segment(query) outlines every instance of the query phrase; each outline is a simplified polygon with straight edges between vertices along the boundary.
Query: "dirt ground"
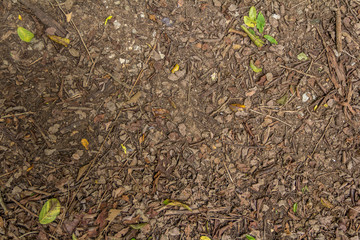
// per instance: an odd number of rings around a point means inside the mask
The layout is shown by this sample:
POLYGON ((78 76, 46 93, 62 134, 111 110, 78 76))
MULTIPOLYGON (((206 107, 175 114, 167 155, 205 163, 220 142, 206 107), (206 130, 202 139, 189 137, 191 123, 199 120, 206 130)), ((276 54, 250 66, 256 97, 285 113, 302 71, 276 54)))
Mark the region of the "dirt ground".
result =
POLYGON ((360 0, 329 1, 325 0, 290 1, 286 0, 243 1, 237 0, 76 0, 5 0, 0 3, 0 223, 0 239, 151 239, 155 240, 196 239, 320 239, 359 240, 360 218, 360 134, 360 68, 360 0), (278 41, 277 45, 267 42, 259 49, 241 29, 252 5, 262 12, 266 21, 264 33, 272 36, 278 41), (39 215, 46 200, 57 198, 61 206, 60 214, 50 224, 40 224, 39 215), (18 25, 29 30, 36 36, 30 43, 21 41, 17 33, 18 25), (50 40, 49 33, 71 40, 67 47, 50 40), (251 60, 263 70, 257 74, 248 66, 251 60), (308 59, 298 59, 299 53, 304 53, 308 59))

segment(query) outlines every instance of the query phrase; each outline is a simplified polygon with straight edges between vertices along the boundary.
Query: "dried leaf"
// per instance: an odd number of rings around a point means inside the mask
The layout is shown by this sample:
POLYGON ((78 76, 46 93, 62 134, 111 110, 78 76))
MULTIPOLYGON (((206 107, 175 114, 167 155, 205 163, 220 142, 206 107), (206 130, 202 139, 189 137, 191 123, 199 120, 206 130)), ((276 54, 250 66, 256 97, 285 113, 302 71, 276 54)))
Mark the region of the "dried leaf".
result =
POLYGON ((51 198, 53 199, 49 199, 43 206, 39 215, 39 222, 42 224, 47 224, 53 222, 60 213, 60 209, 61 207, 60 202, 55 198, 51 198))
POLYGON ((81 144, 83 145, 86 150, 89 150, 89 141, 88 143, 87 138, 86 140, 85 138, 81 140, 81 144))
POLYGON ((149 14, 148 16, 150 20, 156 22, 157 19, 155 15, 153 15, 149 14))
POLYGON ((169 111, 165 109, 159 108, 153 108, 152 111, 155 117, 165 118, 169 115, 169 111))
POLYGON ((268 139, 270 135, 271 127, 269 127, 264 131, 262 144, 264 144, 265 145, 268 140, 268 139))
POLYGON ((111 222, 112 221, 121 213, 121 210, 119 209, 110 209, 108 214, 108 218, 107 216, 106 220, 111 222))
POLYGON ((127 105, 135 103, 139 100, 143 93, 143 92, 140 91, 138 92, 131 97, 129 101, 126 102, 126 104, 129 104, 127 105))
POLYGON ((350 208, 348 212, 348 217, 351 219, 355 219, 358 215, 360 212, 360 206, 355 206, 351 208, 350 208))
POLYGON ((279 100, 278 98, 277 103, 281 105, 285 105, 285 102, 286 104, 288 97, 286 93, 285 95, 283 95, 279 100))
POLYGON ((321 198, 321 202, 323 206, 330 209, 334 208, 334 205, 327 200, 323 198, 321 198))
POLYGON ((76 181, 79 181, 84 174, 87 170, 89 168, 90 164, 89 164, 82 166, 79 170, 78 175, 76 181))
POLYGON ((62 45, 66 47, 69 45, 70 41, 69 39, 60 37, 55 35, 48 35, 49 38, 53 41, 62 45))
POLYGON ((229 106, 230 110, 234 111, 232 112, 242 111, 246 108, 245 105, 239 104, 230 104, 229 106))
POLYGON ((192 211, 192 210, 189 206, 178 201, 167 199, 163 201, 163 203, 164 205, 177 206, 184 208, 190 211, 192 211))
POLYGON ((72 12, 71 12, 67 14, 65 14, 66 18, 66 22, 70 23, 69 22, 71 21, 72 17, 72 12))

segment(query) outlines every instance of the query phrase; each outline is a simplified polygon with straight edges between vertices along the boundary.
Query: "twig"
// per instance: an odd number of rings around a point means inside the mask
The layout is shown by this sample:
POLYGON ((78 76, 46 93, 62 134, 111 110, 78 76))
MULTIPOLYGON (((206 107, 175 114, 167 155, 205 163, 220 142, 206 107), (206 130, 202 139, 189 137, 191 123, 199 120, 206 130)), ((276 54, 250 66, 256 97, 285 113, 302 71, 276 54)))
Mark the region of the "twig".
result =
MULTIPOLYGON (((87 170, 85 175, 83 176, 81 181, 69 203, 68 206, 71 206, 77 195, 79 193, 82 186, 85 180, 88 176, 91 170, 92 170, 95 163, 99 158, 99 157, 103 150, 105 143, 108 141, 110 134, 112 131, 115 125, 116 124, 112 124, 112 125, 109 129, 106 136, 99 149, 94 158, 91 160, 90 165, 87 170)), ((120 109, 114 121, 114 123, 117 121, 122 111, 127 109, 120 109)), ((61 227, 63 223, 64 219, 61 219, 61 220, 54 232, 56 232, 57 228, 61 227)), ((65 208, 63 215, 64 216, 65 216, 68 210, 68 208, 65 208)))
POLYGON ((287 67, 282 65, 279 65, 279 67, 293 71, 294 71, 305 76, 311 77, 313 78, 317 78, 319 77, 303 72, 298 70, 294 68, 287 67))
POLYGON ((47 146, 50 148, 52 147, 50 143, 47 139, 47 137, 41 128, 34 120, 35 119, 30 118, 29 121, 30 122, 34 124, 38 129, 44 140, 47 146))
POLYGON ((333 116, 332 116, 329 121, 327 125, 324 130, 322 135, 315 146, 310 156, 307 157, 305 161, 311 158, 311 160, 315 152, 321 141, 324 137, 327 131, 329 126, 333 119, 333 116))
POLYGON ((217 109, 210 114, 210 116, 213 116, 220 111, 227 105, 231 98, 228 98, 230 99, 226 99, 228 100, 226 101, 217 109))
POLYGON ((8 213, 9 212, 7 207, 3 200, 1 190, 0 193, 0 204, 1 206, 4 210, 4 214, 7 215, 8 213))
POLYGON ((280 122, 290 127, 291 129, 293 126, 286 122, 278 118, 274 117, 273 117, 270 115, 266 114, 250 109, 248 110, 255 113, 256 113, 260 115, 261 115, 271 118, 280 122))
POLYGON ((13 198, 9 195, 7 195, 8 198, 21 208, 27 212, 31 215, 37 218, 38 216, 38 215, 32 212, 25 207, 20 203, 13 198))
MULTIPOLYGON (((87 53, 92 63, 93 64, 94 64, 94 60, 93 60, 87 47, 80 33, 80 32, 76 26, 72 19, 71 18, 70 22, 74 28, 76 30, 83 45, 86 50, 87 53)), ((58 1, 59 0, 55 0, 55 1, 57 4, 59 8, 66 17, 66 14, 64 10, 62 8, 58 1)))
POLYGON ((342 36, 341 19, 341 12, 340 7, 339 0, 337 0, 336 20, 336 42, 338 54, 340 55, 342 51, 342 36))
POLYGON ((36 114, 33 112, 25 112, 23 113, 18 113, 5 115, 0 117, 0 120, 2 120, 6 118, 21 116, 25 115, 36 114))
POLYGON ((247 37, 247 34, 244 32, 240 31, 230 28, 228 32, 231 33, 239 34, 240 35, 244 37, 247 37))
MULTIPOLYGON (((142 74, 144 70, 144 66, 143 66, 137 77, 135 82, 132 87, 128 95, 130 98, 132 93, 134 89, 134 88, 142 75, 142 74)), ((158 39, 157 41, 157 38, 154 44, 154 45, 149 53, 149 55, 144 65, 145 65, 149 62, 151 55, 152 51, 154 51, 156 47, 158 39)))

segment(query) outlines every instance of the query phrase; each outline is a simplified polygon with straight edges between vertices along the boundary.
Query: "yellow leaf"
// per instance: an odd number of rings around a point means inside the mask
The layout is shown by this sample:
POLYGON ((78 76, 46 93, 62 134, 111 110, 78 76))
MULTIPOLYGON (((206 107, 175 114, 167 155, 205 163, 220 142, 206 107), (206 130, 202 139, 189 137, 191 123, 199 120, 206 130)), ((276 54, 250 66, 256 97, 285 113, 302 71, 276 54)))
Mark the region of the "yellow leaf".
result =
POLYGON ((318 105, 315 105, 314 107, 314 111, 316 111, 318 107, 318 105))
POLYGON ((205 236, 201 236, 200 239, 201 240, 211 240, 209 237, 205 236))
POLYGON ((164 206, 165 205, 176 206, 184 208, 190 211, 192 211, 192 209, 187 205, 180 202, 173 200, 167 199, 163 201, 164 206))
POLYGON ((22 20, 22 16, 20 15, 18 15, 18 19, 21 20, 22 20))
POLYGON ((64 45, 66 48, 70 42, 70 40, 66 38, 64 38, 54 35, 48 35, 49 38, 53 41, 60 44, 64 45))
POLYGON ((72 12, 71 12, 67 14, 65 14, 66 18, 66 22, 70 23, 69 22, 71 21, 72 17, 72 12))
POLYGON ((60 202, 55 198, 51 198, 53 199, 49 199, 43 206, 39 215, 39 220, 40 224, 47 224, 53 222, 60 213, 60 209, 61 207, 60 202))
POLYGON ((113 17, 112 16, 108 16, 105 21, 104 25, 106 25, 108 21, 109 20, 113 17))
POLYGON ((328 104, 325 103, 324 106, 326 108, 330 107, 328 105, 328 104))
POLYGON ((174 73, 179 70, 179 65, 178 64, 174 64, 176 65, 172 68, 171 73, 174 73))
POLYGON ((125 154, 127 154, 127 149, 122 143, 121 146, 125 154))
POLYGON ((245 105, 243 105, 235 103, 236 104, 233 104, 229 105, 230 110, 234 111, 232 112, 242 111, 246 108, 245 105))
POLYGON ((81 144, 83 145, 86 150, 89 150, 89 144, 88 140, 84 138, 84 139, 81 140, 81 144))
POLYGON ((255 27, 256 21, 255 21, 251 19, 247 16, 244 16, 244 22, 247 26, 251 27, 255 27))

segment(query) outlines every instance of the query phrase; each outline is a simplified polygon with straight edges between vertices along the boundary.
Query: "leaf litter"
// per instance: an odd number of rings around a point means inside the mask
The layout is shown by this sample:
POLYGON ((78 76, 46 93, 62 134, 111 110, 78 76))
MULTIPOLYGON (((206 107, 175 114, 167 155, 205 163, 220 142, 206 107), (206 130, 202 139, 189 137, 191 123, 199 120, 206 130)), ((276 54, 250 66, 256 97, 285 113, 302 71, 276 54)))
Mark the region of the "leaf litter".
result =
POLYGON ((0 183, 1 217, 0 238, 46 239, 54 235, 59 239, 84 239, 104 237, 110 239, 163 239, 183 237, 187 239, 235 239, 239 238, 270 239, 296 238, 303 236, 315 239, 356 238, 359 196, 356 183, 359 176, 358 161, 359 83, 359 50, 355 42, 358 30, 354 16, 360 9, 355 2, 314 1, 311 6, 306 2, 265 1, 252 6, 250 2, 194 1, 148 1, 146 5, 142 1, 104 2, 101 6, 94 2, 58 4, 54 1, 48 4, 21 2, 8 2, 3 6, 9 16, 4 20, 11 30, 1 29, 2 74, 4 78, 0 92, 0 183), (40 225, 36 213, 41 212, 43 199, 57 198, 62 212, 51 224, 40 225), (14 34, 19 24, 37 37, 26 43, 14 34), (38 38, 44 34, 60 36, 60 45, 47 38, 38 38), (253 65, 263 70, 254 73, 249 60, 254 60, 253 65), (164 206, 163 199, 174 199, 164 206), (307 59, 297 55, 306 52, 307 59))

